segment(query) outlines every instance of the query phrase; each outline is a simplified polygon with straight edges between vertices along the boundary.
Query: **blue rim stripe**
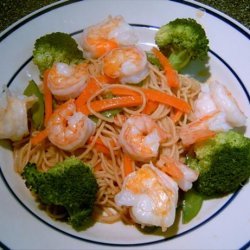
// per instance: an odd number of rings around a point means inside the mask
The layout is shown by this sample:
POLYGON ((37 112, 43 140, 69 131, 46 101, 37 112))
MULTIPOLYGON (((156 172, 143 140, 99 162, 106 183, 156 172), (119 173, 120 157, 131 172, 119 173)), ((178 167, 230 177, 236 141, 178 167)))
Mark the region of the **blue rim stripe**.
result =
MULTIPOLYGON (((49 226, 57 231, 74 238, 80 240, 101 245, 116 246, 139 246, 153 244, 170 240, 179 237, 196 229, 206 223, 220 213, 228 204, 232 202, 237 195, 239 193, 240 189, 234 193, 230 199, 217 211, 210 217, 204 221, 200 224, 178 235, 170 237, 169 238, 147 243, 129 244, 114 244, 99 242, 81 238, 77 236, 69 234, 59 229, 44 221, 30 210, 25 205, 16 195, 9 185, 3 174, 0 168, 0 174, 5 184, 10 192, 19 203, 33 215, 42 222, 49 226)), ((83 1, 85 0, 70 0, 70 1, 59 3, 49 7, 34 14, 17 24, 4 34, 0 38, 0 42, 3 40, 16 30, 28 22, 43 14, 58 8, 77 2, 83 1)), ((250 34, 246 31, 233 22, 222 16, 205 7, 201 6, 197 3, 191 3, 186 1, 176 0, 165 0, 175 2, 193 7, 197 9, 202 8, 208 13, 223 21, 238 31, 243 35, 249 39, 250 39, 250 34)), ((230 66, 229 64, 224 61, 221 57, 214 52, 210 51, 212 54, 225 64, 225 65, 237 79, 244 91, 249 101, 250 99, 249 94, 246 88, 241 80, 236 73, 230 66)), ((31 60, 31 57, 21 66, 11 78, 8 83, 8 87, 10 85, 18 74, 31 60)), ((155 26, 150 26, 137 24, 133 24, 134 26, 145 27, 158 28, 155 26)), ((246 249, 250 244, 248 241, 241 249, 246 249)), ((78 32, 80 31, 72 33, 75 34, 80 33, 78 32)))
MULTIPOLYGON (((68 1, 56 4, 52 6, 48 6, 48 7, 24 19, 24 20, 17 24, 0 37, 0 42, 3 40, 16 30, 25 24, 34 19, 38 17, 55 9, 74 3, 83 1, 85 0, 70 0, 68 1)), ((238 31, 243 35, 249 39, 250 39, 250 33, 246 31, 233 22, 229 20, 225 17, 209 9, 205 6, 200 6, 198 2, 194 3, 188 2, 184 0, 165 0, 168 1, 174 2, 182 4, 198 9, 202 7, 206 12, 219 19, 226 23, 238 31)))

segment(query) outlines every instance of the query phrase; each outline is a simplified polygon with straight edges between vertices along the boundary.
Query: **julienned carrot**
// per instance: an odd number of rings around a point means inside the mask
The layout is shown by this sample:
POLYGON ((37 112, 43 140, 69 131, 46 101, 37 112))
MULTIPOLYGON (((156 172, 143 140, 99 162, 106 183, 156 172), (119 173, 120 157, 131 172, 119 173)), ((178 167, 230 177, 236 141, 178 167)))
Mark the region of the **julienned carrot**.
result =
POLYGON ((94 166, 94 170, 95 172, 103 170, 102 169, 102 165, 103 164, 99 163, 98 164, 94 166))
POLYGON ((124 175, 125 177, 132 172, 133 172, 133 161, 129 155, 125 154, 124 153, 123 160, 123 165, 124 175))
MULTIPOLYGON (((119 108, 128 107, 132 107, 137 106, 142 104, 142 100, 141 96, 137 95, 138 96, 129 96, 115 97, 113 98, 100 100, 92 101, 90 104, 91 107, 94 111, 99 112, 112 109, 119 108)), ((86 103, 85 105, 81 105, 78 107, 80 112, 81 112, 86 115, 90 115, 92 113, 91 112, 88 108, 86 103)))
POLYGON ((183 174, 179 168, 177 167, 175 163, 171 161, 172 162, 169 162, 161 168, 161 170, 174 178, 174 179, 179 180, 183 178, 183 174))
POLYGON ((110 151, 109 150, 106 146, 99 144, 95 144, 94 148, 99 152, 101 152, 106 155, 110 155, 110 151))
POLYGON ((97 82, 94 78, 90 78, 87 83, 86 87, 84 88, 82 92, 78 97, 75 102, 77 110, 78 112, 79 107, 82 105, 86 104, 86 103, 90 97, 94 94, 99 90, 101 89, 101 88, 97 82))
POLYGON ((34 136, 31 138, 31 143, 32 145, 36 145, 40 143, 47 138, 48 134, 47 130, 45 129, 41 131, 40 131, 34 136))
POLYGON ((173 121, 174 123, 178 122, 183 114, 183 112, 179 110, 175 111, 177 112, 171 114, 170 117, 173 121))
MULTIPOLYGON (((109 149, 105 146, 100 138, 97 138, 95 142, 95 146, 94 146, 97 151, 101 152, 106 155, 110 155, 110 153, 109 149)), ((91 136, 88 141, 88 143, 92 143, 94 139, 94 136, 91 136)))
POLYGON ((96 78, 100 83, 105 84, 103 83, 110 84, 111 84, 119 82, 120 81, 116 78, 112 78, 107 76, 108 75, 100 74, 102 75, 98 75, 96 78))
POLYGON ((153 113, 157 108, 159 104, 159 103, 152 101, 148 100, 146 104, 144 109, 143 109, 142 113, 149 115, 153 113))
MULTIPOLYGON (((185 113, 187 113, 191 111, 191 106, 185 101, 181 99, 163 92, 158 90, 152 89, 150 89, 140 88, 141 91, 143 91, 149 101, 160 103, 171 106, 185 113)), ((110 90, 114 95, 118 95, 124 96, 128 95, 139 96, 139 94, 135 91, 129 89, 116 87, 115 88, 111 88, 110 90)))
POLYGON ((168 105, 184 112, 187 113, 191 111, 191 106, 185 101, 172 95, 156 90, 152 89, 143 89, 144 94, 146 95, 147 99, 153 101, 167 105, 168 105))
MULTIPOLYGON (((127 88, 119 87, 113 87, 109 90, 111 91, 113 95, 122 96, 138 96, 141 95, 137 92, 127 88)), ((141 88, 140 90, 142 90, 141 88)))
POLYGON ((48 87, 48 81, 49 69, 47 69, 44 73, 43 86, 44 84, 44 95, 45 111, 44 123, 46 127, 46 125, 53 111, 52 99, 52 95, 48 87))
POLYGON ((180 85, 177 71, 172 67, 169 61, 165 55, 160 51, 156 48, 155 47, 151 50, 158 59, 164 70, 164 72, 166 76, 169 87, 178 88, 179 88, 180 85))

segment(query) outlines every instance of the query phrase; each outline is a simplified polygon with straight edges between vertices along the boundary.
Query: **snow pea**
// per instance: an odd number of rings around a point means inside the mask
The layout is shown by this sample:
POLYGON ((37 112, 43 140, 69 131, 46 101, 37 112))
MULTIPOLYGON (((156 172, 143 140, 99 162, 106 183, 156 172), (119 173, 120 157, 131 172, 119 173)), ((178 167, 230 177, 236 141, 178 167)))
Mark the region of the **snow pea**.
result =
POLYGON ((190 190, 184 193, 184 197, 182 205, 183 216, 182 217, 182 222, 185 224, 189 222, 197 215, 201 208, 204 198, 201 194, 198 193, 193 189, 190 190))
POLYGON ((28 85, 25 89, 24 91, 24 95, 29 96, 35 95, 37 98, 37 100, 33 105, 30 111, 32 119, 32 123, 35 129, 40 129, 43 127, 44 119, 44 99, 43 95, 40 91, 37 85, 34 80, 31 80, 28 85))

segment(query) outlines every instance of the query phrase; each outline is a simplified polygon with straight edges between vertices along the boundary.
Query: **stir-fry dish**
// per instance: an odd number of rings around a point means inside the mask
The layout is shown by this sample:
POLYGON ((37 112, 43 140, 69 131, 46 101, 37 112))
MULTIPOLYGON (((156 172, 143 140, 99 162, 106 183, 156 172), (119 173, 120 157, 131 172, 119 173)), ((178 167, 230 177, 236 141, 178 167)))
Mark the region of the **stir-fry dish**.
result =
POLYGON ((237 190, 250 177, 250 139, 241 134, 239 128, 246 126, 247 117, 240 109, 232 93, 228 90, 226 82, 220 83, 212 77, 203 83, 181 72, 191 61, 197 59, 203 64, 208 56, 209 42, 203 27, 191 18, 176 19, 159 28, 155 37, 155 46, 147 52, 140 47, 135 30, 121 16, 109 17, 99 23, 85 28, 77 41, 66 33, 56 32, 42 36, 35 41, 33 52, 33 63, 39 68, 41 82, 30 81, 22 94, 18 94, 6 88, 1 95, 0 110, 0 138, 12 140, 15 169, 22 177, 39 204, 54 218, 65 221, 78 231, 84 229, 95 222, 112 223, 119 221, 144 227, 154 226, 166 231, 175 221, 177 207, 182 211, 182 222, 187 223, 197 215, 204 199, 228 194, 237 190))

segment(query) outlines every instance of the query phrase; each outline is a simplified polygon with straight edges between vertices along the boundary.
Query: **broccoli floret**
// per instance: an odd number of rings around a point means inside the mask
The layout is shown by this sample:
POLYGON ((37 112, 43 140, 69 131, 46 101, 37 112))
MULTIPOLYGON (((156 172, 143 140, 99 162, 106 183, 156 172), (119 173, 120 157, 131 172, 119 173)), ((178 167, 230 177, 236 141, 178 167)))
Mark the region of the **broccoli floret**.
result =
POLYGON ((250 139, 235 131, 230 131, 228 132, 223 132, 219 133, 214 137, 202 143, 200 143, 194 146, 194 150, 195 156, 188 157, 187 164, 193 169, 197 170, 199 173, 199 177, 194 186, 197 190, 199 192, 207 196, 218 196, 230 193, 236 191, 244 181, 248 180, 250 173, 250 139))
POLYGON ((91 216, 96 198, 96 195, 98 188, 97 182, 95 177, 88 165, 83 164, 80 160, 74 157, 70 157, 64 161, 57 164, 46 172, 41 172, 37 170, 36 164, 28 163, 25 167, 22 176, 25 180, 25 183, 28 188, 37 195, 42 204, 53 205, 63 207, 65 208, 68 214, 69 222, 75 230, 81 230, 85 227, 91 216))
POLYGON ((47 34, 37 39, 34 46, 33 53, 33 60, 34 64, 38 66, 41 74, 47 69, 52 67, 53 63, 60 62, 71 64, 77 63, 81 62, 84 58, 83 57, 83 52, 79 49, 77 44, 75 40, 68 34, 60 32, 56 32, 47 34))
POLYGON ((185 67, 191 60, 198 59, 205 60, 203 59, 207 58, 209 46, 208 45, 209 42, 207 37, 205 31, 201 25, 197 23, 194 19, 190 18, 178 18, 160 27, 155 37, 155 42, 161 51, 169 58, 170 62, 175 69, 179 71, 185 67))

